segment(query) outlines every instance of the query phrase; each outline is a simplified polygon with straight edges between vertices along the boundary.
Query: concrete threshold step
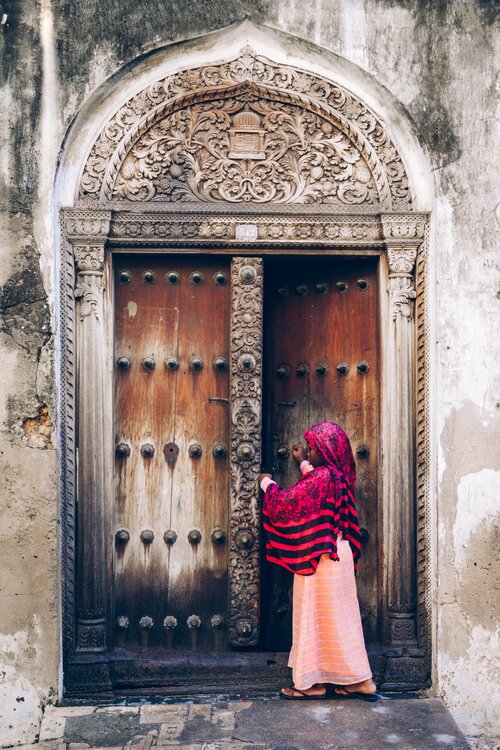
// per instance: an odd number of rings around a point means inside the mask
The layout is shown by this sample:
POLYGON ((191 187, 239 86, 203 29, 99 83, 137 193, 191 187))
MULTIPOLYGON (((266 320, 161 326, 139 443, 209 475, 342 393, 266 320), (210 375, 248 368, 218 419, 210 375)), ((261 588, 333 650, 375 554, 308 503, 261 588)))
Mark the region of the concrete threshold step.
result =
POLYGON ((212 700, 154 703, 107 706, 83 705, 48 707, 45 712, 40 733, 39 750, 85 750, 98 748, 134 750, 150 750, 155 747, 172 750, 471 750, 468 744, 441 700, 425 695, 418 697, 411 695, 386 696, 375 704, 359 700, 285 701, 277 699, 212 700))

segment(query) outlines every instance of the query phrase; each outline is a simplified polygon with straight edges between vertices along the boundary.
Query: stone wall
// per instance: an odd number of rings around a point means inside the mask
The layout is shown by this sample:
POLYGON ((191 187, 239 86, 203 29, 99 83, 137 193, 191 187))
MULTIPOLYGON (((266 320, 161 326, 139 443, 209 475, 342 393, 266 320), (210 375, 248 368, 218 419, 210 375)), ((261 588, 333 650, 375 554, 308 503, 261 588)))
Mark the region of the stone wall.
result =
POLYGON ((318 0, 311 4, 288 0, 224 0, 159 3, 155 0, 124 4, 117 0, 64 3, 59 0, 4 0, 0 10, 8 16, 0 31, 3 65, 1 90, 0 243, 0 456, 2 476, 0 487, 0 548, 2 552, 0 631, 0 726, 4 745, 34 740, 42 705, 58 694, 59 643, 56 376, 57 285, 54 181, 65 135, 74 118, 100 85, 135 59, 162 46, 216 30, 245 18, 301 38, 318 57, 318 44, 361 68, 402 104, 426 153, 434 176, 433 249, 435 280, 431 290, 434 325, 432 434, 435 484, 433 498, 434 540, 433 544, 435 691, 443 695, 460 725, 468 734, 496 732, 491 686, 494 660, 499 649, 492 580, 499 534, 495 519, 499 471, 494 428, 498 429, 498 335, 492 318, 498 299, 494 249, 500 221, 495 153, 499 153, 495 107, 498 96, 498 12, 494 2, 438 0, 318 0))

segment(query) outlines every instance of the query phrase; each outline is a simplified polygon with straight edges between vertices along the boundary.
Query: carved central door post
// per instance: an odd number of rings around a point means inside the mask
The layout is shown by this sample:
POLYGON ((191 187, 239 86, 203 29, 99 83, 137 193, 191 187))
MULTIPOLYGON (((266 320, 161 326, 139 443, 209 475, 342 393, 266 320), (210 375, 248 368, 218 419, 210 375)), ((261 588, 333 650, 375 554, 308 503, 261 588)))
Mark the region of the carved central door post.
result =
POLYGON ((232 261, 231 274, 231 343, 230 366, 231 417, 230 517, 229 524, 230 545, 229 572, 229 599, 230 641, 232 645, 241 647, 257 645, 259 637, 260 607, 260 530, 257 481, 261 462, 262 347, 263 262, 261 258, 234 257, 232 261))
POLYGON ((406 673, 411 684, 413 672, 421 660, 410 659, 410 663, 401 656, 419 656, 416 628, 415 508, 415 369, 416 365, 414 311, 415 292, 414 272, 418 249, 423 242, 425 223, 421 217, 409 216, 383 216, 382 221, 388 264, 389 326, 385 350, 385 391, 387 404, 385 434, 386 471, 384 480, 387 484, 385 495, 387 499, 384 511, 385 580, 388 620, 386 624, 387 664, 385 687, 389 687, 392 682, 401 686, 401 680, 406 673))
POLYGON ((103 395, 104 373, 104 318, 103 285, 105 244, 109 231, 110 213, 95 211, 83 221, 74 216, 66 219, 74 254, 76 273, 75 289, 78 363, 77 398, 79 419, 78 440, 78 463, 77 520, 78 532, 77 555, 77 609, 76 654, 104 654, 106 650, 106 601, 107 563, 105 545, 105 511, 106 507, 105 486, 104 400, 103 395))

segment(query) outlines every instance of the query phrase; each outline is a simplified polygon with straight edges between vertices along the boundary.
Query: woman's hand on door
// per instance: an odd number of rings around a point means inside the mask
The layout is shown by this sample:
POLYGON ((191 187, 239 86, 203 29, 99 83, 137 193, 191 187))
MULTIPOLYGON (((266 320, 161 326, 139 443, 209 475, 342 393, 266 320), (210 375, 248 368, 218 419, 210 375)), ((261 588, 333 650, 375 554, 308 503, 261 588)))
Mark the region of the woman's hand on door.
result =
POLYGON ((292 455, 295 461, 300 465, 301 462, 307 459, 307 455, 306 446, 302 444, 295 444, 292 448, 292 455))
POLYGON ((272 474, 268 473, 261 473, 258 478, 259 487, 264 478, 268 477, 268 478, 272 479, 272 474))

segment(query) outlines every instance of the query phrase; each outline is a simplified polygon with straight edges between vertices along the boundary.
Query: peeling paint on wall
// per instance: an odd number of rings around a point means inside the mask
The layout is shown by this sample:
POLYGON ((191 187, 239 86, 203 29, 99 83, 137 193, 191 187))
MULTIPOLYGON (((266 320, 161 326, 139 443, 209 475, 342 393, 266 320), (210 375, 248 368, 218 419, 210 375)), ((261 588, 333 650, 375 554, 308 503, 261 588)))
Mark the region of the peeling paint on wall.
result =
MULTIPOLYGON (((460 727, 470 736, 483 734, 493 736, 498 735, 499 725, 498 707, 500 703, 500 688, 498 678, 500 665, 498 656, 500 652, 500 631, 493 632, 478 625, 469 632, 466 639, 467 645, 460 656, 450 654, 444 650, 439 654, 440 672, 442 676, 442 690, 444 698, 460 727), (484 658, 487 653, 491 658, 484 658)), ((455 612, 457 630, 461 629, 462 614, 455 612)))
MULTIPOLYGON (((1 746, 33 743, 37 739, 42 712, 41 697, 39 691, 21 670, 31 656, 36 659, 40 657, 39 650, 33 644, 33 639, 27 631, 19 631, 11 635, 0 635, 0 742, 1 746)), ((36 620, 33 624, 36 631, 36 620)))
POLYGON ((496 472, 491 469, 483 469, 482 471, 462 477, 457 488, 458 499, 456 509, 456 519, 453 530, 455 557, 455 565, 460 580, 466 572, 466 559, 472 537, 481 525, 491 526, 500 524, 500 472, 496 472))

